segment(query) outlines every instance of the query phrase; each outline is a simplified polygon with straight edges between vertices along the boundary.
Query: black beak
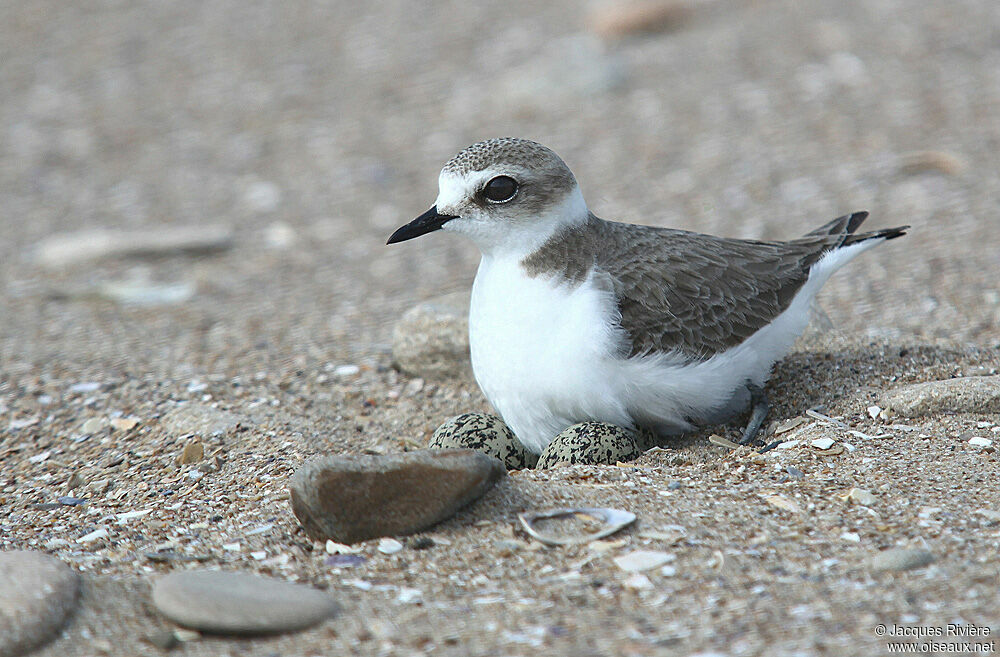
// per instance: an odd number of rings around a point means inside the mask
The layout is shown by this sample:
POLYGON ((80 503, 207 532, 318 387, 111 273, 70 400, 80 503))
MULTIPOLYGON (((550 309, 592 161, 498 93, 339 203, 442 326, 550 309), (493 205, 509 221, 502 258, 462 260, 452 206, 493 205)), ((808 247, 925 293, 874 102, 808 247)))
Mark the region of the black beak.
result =
POLYGON ((445 223, 458 217, 454 215, 446 215, 438 213, 436 206, 432 206, 430 209, 409 223, 396 230, 388 239, 387 244, 392 244, 412 239, 433 231, 440 229, 445 223))

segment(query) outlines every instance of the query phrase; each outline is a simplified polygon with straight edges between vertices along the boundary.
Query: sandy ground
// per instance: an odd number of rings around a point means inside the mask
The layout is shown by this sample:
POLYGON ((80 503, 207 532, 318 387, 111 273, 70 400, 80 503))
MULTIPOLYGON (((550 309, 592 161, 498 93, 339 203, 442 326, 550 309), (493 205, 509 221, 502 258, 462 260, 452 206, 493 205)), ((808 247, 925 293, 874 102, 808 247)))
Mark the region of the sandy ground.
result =
POLYGON ((871 419, 866 409, 891 386, 1000 369, 1000 176, 1000 4, 990 0, 842 2, 698 2, 674 29, 601 42, 586 17, 604 6, 563 0, 547 3, 86 3, 86 7, 41 1, 0 6, 0 549, 31 548, 54 554, 85 574, 82 605, 66 630, 42 655, 159 654, 144 638, 167 626, 147 604, 150 577, 197 564, 268 573, 328 588, 344 606, 339 617, 310 632, 267 640, 204 639, 176 649, 190 655, 434 654, 725 655, 886 654, 877 624, 934 627, 964 621, 1000 631, 1000 531, 976 510, 1000 508, 996 454, 970 448, 967 436, 991 432, 1000 416, 953 415, 898 422, 871 419), (441 234, 387 249, 385 236, 433 202, 440 164, 473 140, 507 134, 537 139, 558 151, 575 171, 593 211, 606 218, 746 237, 790 238, 844 212, 868 208, 872 227, 912 224, 912 234, 865 255, 828 284, 820 300, 831 321, 779 367, 771 392, 778 421, 818 408, 868 437, 810 420, 799 437, 847 440, 857 449, 829 457, 807 447, 757 457, 708 445, 705 432, 626 466, 516 472, 473 507, 432 531, 433 548, 383 555, 365 543, 361 567, 336 570, 324 565, 325 552, 298 529, 287 502, 284 481, 302 460, 317 454, 413 449, 450 415, 489 408, 473 383, 452 381, 415 385, 391 368, 389 345, 393 320, 420 299, 469 288, 478 256, 473 246, 441 234), (118 258, 46 268, 34 249, 52 235, 87 229, 131 230, 207 223, 231 225, 235 243, 214 255, 118 258), (517 512, 567 504, 628 508, 640 521, 602 554, 583 547, 538 549, 514 530, 517 512), (167 430, 159 418, 185 399, 233 412, 242 428, 205 441, 211 464, 197 481, 175 461, 186 440, 167 430), (179 303, 143 307, 109 301, 92 291, 121 280, 174 285, 194 293, 179 303), (613 557, 637 548, 671 551, 673 572, 649 571, 648 586, 614 566, 613 557), (876 573, 867 560, 890 545, 926 549, 938 559, 925 569, 876 573), (77 473, 87 506, 49 508, 77 473), (138 418, 131 430, 104 428, 84 438, 85 421, 138 418), (854 486, 878 499, 869 509, 841 499, 854 486), (146 556, 169 543, 183 558, 163 562, 146 556), (114 514, 149 509, 148 515, 119 526, 114 514), (84 545, 75 540, 102 526, 110 536, 84 545), (420 589, 423 602, 399 602, 401 588, 420 589), (777 496, 794 502, 795 511, 767 501, 777 496))

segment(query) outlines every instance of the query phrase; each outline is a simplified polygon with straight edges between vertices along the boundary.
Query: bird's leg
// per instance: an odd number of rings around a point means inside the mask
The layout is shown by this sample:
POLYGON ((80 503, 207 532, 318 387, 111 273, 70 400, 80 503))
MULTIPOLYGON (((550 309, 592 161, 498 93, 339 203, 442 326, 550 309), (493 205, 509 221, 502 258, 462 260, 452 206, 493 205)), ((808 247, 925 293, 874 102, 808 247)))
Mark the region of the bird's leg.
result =
POLYGON ((747 388, 750 393, 751 414, 747 425, 744 431, 742 438, 738 441, 740 445, 747 445, 753 443, 758 436, 769 412, 769 403, 765 392, 763 388, 748 381, 747 388))

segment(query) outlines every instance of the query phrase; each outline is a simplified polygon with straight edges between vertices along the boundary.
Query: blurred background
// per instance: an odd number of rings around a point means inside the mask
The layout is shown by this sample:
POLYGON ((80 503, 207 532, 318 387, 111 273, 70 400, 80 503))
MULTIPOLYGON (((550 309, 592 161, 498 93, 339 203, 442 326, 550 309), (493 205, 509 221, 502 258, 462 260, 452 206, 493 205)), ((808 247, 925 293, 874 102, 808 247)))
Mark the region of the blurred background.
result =
POLYGON ((226 375, 319 362, 351 362, 387 352, 393 320, 418 300, 469 288, 479 258, 474 246, 442 232, 401 246, 383 246, 391 230, 425 210, 435 198, 438 168, 462 147, 484 138, 510 135, 535 139, 558 151, 576 173, 593 212, 604 218, 760 239, 793 238, 846 211, 868 209, 872 228, 912 223, 911 235, 866 255, 830 282, 820 300, 838 332, 909 342, 944 340, 1000 345, 1000 176, 1000 4, 993 0, 832 2, 707 0, 500 2, 157 2, 32 0, 0 3, 0 363, 6 378, 39 367, 77 379, 107 370, 168 376, 208 371, 226 375))

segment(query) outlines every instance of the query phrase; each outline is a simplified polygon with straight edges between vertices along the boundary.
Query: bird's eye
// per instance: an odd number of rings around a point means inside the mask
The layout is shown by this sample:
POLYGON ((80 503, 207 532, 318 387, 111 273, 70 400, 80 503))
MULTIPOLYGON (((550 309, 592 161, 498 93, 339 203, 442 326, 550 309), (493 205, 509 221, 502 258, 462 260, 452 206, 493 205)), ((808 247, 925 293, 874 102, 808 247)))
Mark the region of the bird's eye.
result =
POLYGON ((518 189, 518 183, 512 178, 508 176, 498 176, 491 179, 485 186, 482 193, 485 199, 492 203, 502 203, 511 200, 515 195, 518 189))

